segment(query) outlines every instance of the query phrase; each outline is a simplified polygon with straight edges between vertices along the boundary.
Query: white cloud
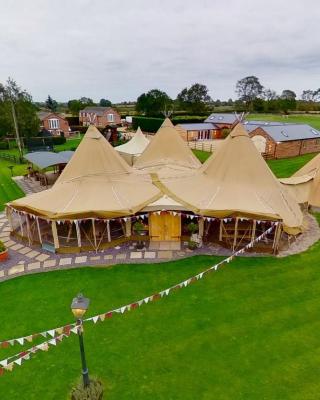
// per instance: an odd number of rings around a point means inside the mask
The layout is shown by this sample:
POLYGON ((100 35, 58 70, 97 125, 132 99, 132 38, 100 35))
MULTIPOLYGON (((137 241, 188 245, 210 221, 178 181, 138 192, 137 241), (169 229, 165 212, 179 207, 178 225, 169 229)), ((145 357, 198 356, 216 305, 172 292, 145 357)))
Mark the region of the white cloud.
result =
POLYGON ((134 99, 144 91, 157 87, 174 96, 184 87, 195 82, 206 83, 213 98, 235 98, 234 89, 237 80, 247 75, 257 75, 265 86, 280 91, 287 87, 299 93, 304 89, 320 87, 320 60, 317 52, 320 47, 320 9, 316 0, 297 1, 231 0, 223 2, 215 0, 121 0, 71 0, 63 1, 33 0, 29 3, 22 0, 0 0, 0 55, 0 82, 11 76, 30 92, 36 100, 44 100, 48 94, 59 100, 88 96, 98 100, 103 96, 115 101, 134 99))

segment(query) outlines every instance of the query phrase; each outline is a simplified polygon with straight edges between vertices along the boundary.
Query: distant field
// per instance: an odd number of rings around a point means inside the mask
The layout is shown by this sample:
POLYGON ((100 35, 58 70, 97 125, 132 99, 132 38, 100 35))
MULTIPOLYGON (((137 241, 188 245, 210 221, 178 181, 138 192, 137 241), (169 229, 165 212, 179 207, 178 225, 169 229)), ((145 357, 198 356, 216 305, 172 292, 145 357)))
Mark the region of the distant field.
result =
POLYGON ((281 122, 286 122, 308 124, 315 128, 320 130, 320 115, 312 115, 308 114, 283 116, 282 115, 274 114, 251 114, 246 118, 249 120, 261 120, 281 122))

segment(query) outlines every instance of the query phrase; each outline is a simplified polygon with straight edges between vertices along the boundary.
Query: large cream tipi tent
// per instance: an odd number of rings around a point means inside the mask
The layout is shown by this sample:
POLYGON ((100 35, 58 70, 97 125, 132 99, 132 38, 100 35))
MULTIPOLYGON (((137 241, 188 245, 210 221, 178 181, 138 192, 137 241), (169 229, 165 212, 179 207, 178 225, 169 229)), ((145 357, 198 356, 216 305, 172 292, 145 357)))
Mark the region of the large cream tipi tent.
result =
POLYGON ((197 172, 189 176, 179 177, 162 178, 161 182, 170 197, 192 209, 195 213, 222 218, 234 216, 240 216, 255 219, 277 220, 282 221, 287 232, 296 233, 300 231, 303 223, 303 215, 297 203, 275 177, 259 153, 242 125, 238 124, 219 148, 215 154, 211 156, 197 172))
POLYGON ((10 206, 17 210, 28 212, 41 217, 49 218, 54 220, 86 218, 94 217, 105 218, 119 216, 132 215, 150 203, 154 202, 162 196, 159 189, 154 186, 149 175, 135 170, 127 164, 94 126, 90 126, 75 153, 52 188, 11 202, 10 206))

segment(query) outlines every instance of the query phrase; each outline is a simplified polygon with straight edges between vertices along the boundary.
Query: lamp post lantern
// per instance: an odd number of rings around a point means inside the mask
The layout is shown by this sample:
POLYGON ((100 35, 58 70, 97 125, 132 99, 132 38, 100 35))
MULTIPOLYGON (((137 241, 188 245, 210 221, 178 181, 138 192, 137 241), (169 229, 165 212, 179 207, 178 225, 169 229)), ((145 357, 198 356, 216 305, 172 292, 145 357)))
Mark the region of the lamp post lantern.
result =
POLYGON ((78 296, 74 298, 71 305, 71 309, 76 319, 78 327, 78 335, 79 339, 80 351, 82 365, 82 369, 83 383, 84 387, 89 387, 90 383, 88 370, 86 362, 84 346, 83 337, 83 323, 82 319, 89 306, 90 299, 86 298, 81 294, 78 294, 78 296))

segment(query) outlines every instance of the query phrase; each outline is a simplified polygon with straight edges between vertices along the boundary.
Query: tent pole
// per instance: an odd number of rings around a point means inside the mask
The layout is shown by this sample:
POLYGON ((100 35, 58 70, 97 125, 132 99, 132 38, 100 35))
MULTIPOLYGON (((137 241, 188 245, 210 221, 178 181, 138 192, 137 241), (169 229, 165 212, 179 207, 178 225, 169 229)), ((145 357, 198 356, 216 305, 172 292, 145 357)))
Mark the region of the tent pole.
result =
POLYGON ((251 242, 255 239, 256 229, 256 220, 253 220, 253 223, 251 235, 251 242))
POLYGON ((10 232, 13 232, 14 228, 13 230, 13 225, 12 216, 13 210, 11 208, 7 207, 6 211, 6 215, 10 226, 10 232))
POLYGON ((110 222, 111 221, 107 220, 107 236, 108 242, 111 242, 111 238, 110 227, 110 222))
POLYGON ((234 237, 232 250, 234 251, 235 248, 237 243, 238 233, 238 222, 239 220, 237 216, 235 223, 235 226, 234 237))
POLYGON ((281 235, 281 228, 282 228, 280 223, 278 223, 274 236, 273 247, 273 253, 275 254, 277 252, 281 235))
POLYGON ((78 220, 75 221, 76 230, 77 238, 78 246, 81 250, 81 234, 79 226, 79 224, 78 220))
POLYGON ((219 240, 221 243, 222 239, 222 229, 223 221, 221 218, 220 220, 219 235, 219 240))
POLYGON ((200 217, 198 221, 199 232, 199 236, 201 239, 201 240, 203 239, 204 231, 204 221, 203 217, 200 217))
POLYGON ((54 243, 55 250, 56 249, 60 248, 59 247, 59 242, 57 230, 56 221, 54 220, 52 221, 51 222, 52 232, 54 243))
POLYGON ((94 244, 96 252, 97 252, 97 245, 96 234, 95 225, 95 221, 93 217, 92 222, 92 228, 93 232, 94 244))
POLYGON ((126 237, 130 237, 131 235, 131 218, 130 218, 126 220, 125 223, 125 235, 126 237))
POLYGON ((36 221, 37 227, 39 238, 40 243, 42 244, 42 240, 40 226, 38 217, 36 217, 36 221))
POLYGON ((27 213, 26 216, 26 220, 27 230, 27 234, 29 245, 30 247, 31 243, 31 237, 30 226, 29 217, 27 213))
POLYGON ((19 212, 19 218, 21 233, 22 237, 24 237, 24 234, 23 223, 21 214, 19 212))

